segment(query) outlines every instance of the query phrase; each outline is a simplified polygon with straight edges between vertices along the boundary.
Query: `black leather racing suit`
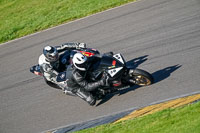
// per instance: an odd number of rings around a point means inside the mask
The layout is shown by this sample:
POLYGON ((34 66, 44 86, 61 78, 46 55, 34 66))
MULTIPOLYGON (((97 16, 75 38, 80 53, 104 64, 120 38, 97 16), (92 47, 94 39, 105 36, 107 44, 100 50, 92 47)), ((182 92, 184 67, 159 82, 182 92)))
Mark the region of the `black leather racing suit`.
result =
POLYGON ((75 67, 71 66, 72 67, 68 67, 67 72, 67 76, 68 78, 67 83, 67 87, 69 88, 65 88, 72 92, 78 96, 82 99, 89 103, 90 105, 94 105, 96 102, 96 100, 90 92, 95 90, 100 87, 105 85, 106 79, 104 78, 100 79, 99 81, 93 82, 88 81, 86 77, 87 72, 85 71, 81 71, 76 69, 75 67))

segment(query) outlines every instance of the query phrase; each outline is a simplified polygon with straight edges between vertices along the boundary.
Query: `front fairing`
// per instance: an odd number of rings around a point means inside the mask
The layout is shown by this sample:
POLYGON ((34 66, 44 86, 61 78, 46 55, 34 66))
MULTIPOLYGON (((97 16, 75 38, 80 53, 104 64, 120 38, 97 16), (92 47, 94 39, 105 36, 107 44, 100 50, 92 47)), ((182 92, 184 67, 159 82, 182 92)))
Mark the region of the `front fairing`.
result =
POLYGON ((96 79, 100 79, 103 73, 104 72, 108 72, 106 73, 110 74, 110 78, 113 79, 118 78, 123 72, 124 67, 125 69, 125 65, 115 58, 111 56, 102 56, 98 62, 94 63, 90 73, 91 73, 91 77, 95 78, 92 80, 96 79))
POLYGON ((100 64, 100 67, 105 69, 109 69, 121 67, 124 67, 124 64, 119 61, 113 57, 109 56, 102 56, 100 64))

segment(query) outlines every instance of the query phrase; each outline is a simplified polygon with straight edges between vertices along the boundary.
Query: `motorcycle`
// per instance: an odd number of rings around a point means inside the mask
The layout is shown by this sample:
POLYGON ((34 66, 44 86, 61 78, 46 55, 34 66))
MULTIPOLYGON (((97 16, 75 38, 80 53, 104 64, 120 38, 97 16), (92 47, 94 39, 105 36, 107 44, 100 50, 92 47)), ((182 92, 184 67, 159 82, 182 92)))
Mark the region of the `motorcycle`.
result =
MULTIPOLYGON (((111 54, 103 54, 100 58, 99 54, 100 55, 98 51, 94 49, 86 49, 82 50, 78 50, 80 51, 74 50, 73 53, 72 51, 70 56, 73 57, 73 56, 76 52, 80 52, 90 58, 91 56, 95 56, 97 57, 94 63, 95 64, 92 64, 88 70, 87 75, 87 80, 94 81, 96 81, 102 78, 102 76, 106 74, 109 78, 109 80, 110 86, 107 86, 99 88, 93 92, 92 93, 97 99, 101 99, 103 95, 104 96, 110 93, 112 93, 123 89, 124 88, 130 87, 134 85, 145 86, 151 85, 154 81, 153 77, 150 73, 146 71, 141 69, 135 68, 134 64, 132 65, 127 65, 127 64, 123 57, 120 53, 115 54, 109 53, 111 54)), ((65 82, 67 79, 67 71, 65 71, 58 74, 57 78, 57 82, 61 83, 62 84, 63 82, 63 87, 65 86, 65 82)), ((39 65, 34 65, 36 66, 31 67, 30 71, 35 74, 38 75, 42 76, 39 65)), ((70 93, 69 93, 69 95, 74 95, 70 93)))

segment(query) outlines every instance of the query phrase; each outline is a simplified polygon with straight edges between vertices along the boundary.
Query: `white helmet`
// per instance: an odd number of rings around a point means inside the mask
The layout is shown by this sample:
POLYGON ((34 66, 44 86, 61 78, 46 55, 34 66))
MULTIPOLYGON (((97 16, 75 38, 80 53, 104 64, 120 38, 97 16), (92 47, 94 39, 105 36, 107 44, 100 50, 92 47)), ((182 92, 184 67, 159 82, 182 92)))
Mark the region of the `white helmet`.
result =
POLYGON ((84 71, 86 71, 87 65, 87 57, 81 53, 76 53, 73 57, 72 61, 74 66, 79 70, 84 71))

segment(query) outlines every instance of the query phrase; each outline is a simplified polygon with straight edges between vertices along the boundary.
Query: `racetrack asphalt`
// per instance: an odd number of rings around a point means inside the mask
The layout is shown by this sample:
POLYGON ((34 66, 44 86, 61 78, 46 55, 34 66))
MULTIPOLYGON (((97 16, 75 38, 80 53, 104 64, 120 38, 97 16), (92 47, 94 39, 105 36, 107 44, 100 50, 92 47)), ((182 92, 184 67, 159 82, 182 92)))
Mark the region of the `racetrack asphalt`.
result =
POLYGON ((40 132, 59 127, 100 117, 136 107, 142 107, 154 102, 172 98, 200 91, 199 83, 200 81, 200 0, 142 0, 132 3, 100 13, 63 25, 42 32, 0 45, 0 120, 0 133, 33 133, 40 132), (120 92, 114 95, 111 95, 99 103, 95 107, 91 107, 79 98, 64 95, 61 91, 51 88, 44 83, 43 79, 29 72, 29 68, 33 65, 37 64, 38 58, 42 51, 42 48, 46 45, 58 45, 67 42, 85 42, 90 47, 98 49, 102 53, 112 51, 121 53, 129 63, 135 62, 135 66, 148 71, 153 74, 156 83, 147 87, 140 87, 136 86, 120 92))

